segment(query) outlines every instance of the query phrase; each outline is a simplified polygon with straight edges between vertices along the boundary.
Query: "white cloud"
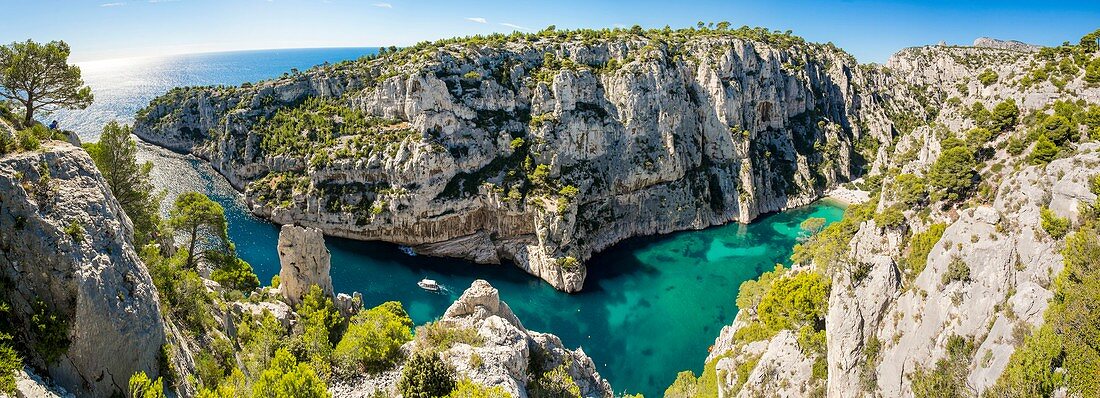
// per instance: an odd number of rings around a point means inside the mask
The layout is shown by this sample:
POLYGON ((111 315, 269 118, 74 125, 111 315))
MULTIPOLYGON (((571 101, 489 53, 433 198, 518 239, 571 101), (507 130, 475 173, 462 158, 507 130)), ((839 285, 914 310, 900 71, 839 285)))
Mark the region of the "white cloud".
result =
POLYGON ((469 21, 484 24, 488 23, 486 19, 485 18, 477 17, 467 17, 466 20, 469 21))
POLYGON ((500 23, 500 25, 507 27, 513 28, 519 30, 525 31, 529 31, 533 29, 522 26, 510 23, 500 23))
POLYGON ((374 7, 392 9, 393 7, 394 6, 390 3, 383 2, 379 3, 374 3, 372 4, 374 7))
POLYGON ((115 2, 111 3, 105 3, 100 5, 100 7, 114 7, 123 6, 127 3, 121 2, 115 2))

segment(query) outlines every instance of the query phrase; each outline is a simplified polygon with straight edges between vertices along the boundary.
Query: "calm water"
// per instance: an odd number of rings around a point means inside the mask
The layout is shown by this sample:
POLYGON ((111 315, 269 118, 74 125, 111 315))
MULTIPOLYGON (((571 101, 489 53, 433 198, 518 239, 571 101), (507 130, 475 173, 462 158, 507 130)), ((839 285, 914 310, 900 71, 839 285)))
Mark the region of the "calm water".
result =
MULTIPOLYGON (((734 301, 740 283, 787 261, 798 234, 798 223, 809 217, 823 217, 831 222, 840 219, 843 210, 825 203, 764 217, 752 225, 730 225, 663 236, 632 239, 592 258, 584 292, 573 295, 564 294, 510 266, 476 266, 462 261, 403 255, 395 245, 327 238, 333 261, 332 274, 336 291, 361 291, 368 307, 391 299, 402 302, 418 324, 436 318, 475 279, 489 279, 529 329, 554 333, 569 347, 583 347, 617 391, 640 392, 651 398, 660 396, 681 369, 701 370, 707 350, 723 325, 729 324, 737 313, 734 301), (436 279, 447 288, 445 294, 428 293, 415 286, 422 277, 436 279)), ((132 62, 100 62, 84 66, 86 80, 94 89, 98 102, 87 112, 58 115, 64 125, 80 132, 85 139, 94 139, 105 122, 112 119, 127 120, 150 99, 176 85, 236 84, 276 76, 292 68, 304 69, 315 64, 356 58, 374 49, 328 49, 227 53, 148 59, 132 62)), ((241 257, 251 263, 263 282, 278 273, 277 227, 249 215, 242 206, 239 195, 208 166, 199 161, 143 144, 140 157, 154 161, 155 184, 169 191, 169 201, 182 191, 203 191, 226 206, 231 238, 237 242, 241 257)))

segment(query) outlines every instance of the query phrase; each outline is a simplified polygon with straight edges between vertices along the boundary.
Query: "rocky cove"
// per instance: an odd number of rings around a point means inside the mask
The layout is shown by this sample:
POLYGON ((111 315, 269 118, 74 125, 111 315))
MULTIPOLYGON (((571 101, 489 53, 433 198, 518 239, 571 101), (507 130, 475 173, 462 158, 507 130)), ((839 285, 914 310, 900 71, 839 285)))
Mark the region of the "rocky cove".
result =
MULTIPOLYGON (((580 336, 624 333, 626 345, 592 344, 617 352, 625 370, 669 362, 644 344, 671 345, 657 333, 685 323, 672 317, 624 326, 661 308, 683 314, 701 299, 735 304, 736 312, 715 312, 722 329, 685 331, 709 344, 693 371, 678 373, 663 395, 672 398, 755 396, 1089 396, 1098 389, 1090 372, 1100 356, 1090 343, 1094 310, 1100 183, 1100 62, 1095 33, 1055 48, 979 38, 972 46, 928 46, 901 50, 884 65, 862 65, 837 48, 762 29, 712 29, 570 31, 444 40, 236 87, 174 89, 136 114, 135 132, 150 142, 204 159, 243 194, 248 211, 282 224, 305 224, 318 254, 323 230, 330 248, 351 248, 364 258, 390 256, 411 267, 344 267, 337 249, 310 258, 333 258, 331 292, 358 276, 377 282, 492 270, 499 281, 518 280, 514 293, 477 281, 460 297, 432 298, 449 306, 440 320, 422 325, 405 342, 395 368, 336 379, 327 392, 348 397, 395 389, 397 374, 423 365, 422 348, 431 346, 447 368, 485 388, 498 388, 512 396, 546 396, 550 386, 569 396, 618 395, 599 373, 602 359, 563 327, 594 311, 614 329, 579 329, 580 336), (403 258, 392 244, 410 245, 423 254, 486 263, 513 263, 519 269, 478 267, 427 256, 403 258), (858 202, 843 211, 827 206, 802 207, 830 191, 858 202), (522 307, 569 311, 534 329, 522 307), (613 301, 583 303, 575 317, 561 302, 604 294, 613 301), (711 267, 747 259, 756 267, 711 267), (529 330, 563 329, 561 338, 529 330), (736 268, 745 277, 712 273, 736 268), (339 236, 391 243, 352 242, 339 236)), ((10 184, 11 218, 33 223, 4 223, 5 264, 20 265, 51 242, 81 253, 105 253, 130 286, 148 286, 141 263, 130 267, 132 248, 101 228, 127 222, 79 150, 53 141, 39 152, 7 155, 1 176, 10 184), (61 193, 91 191, 92 213, 54 212, 41 206, 42 176, 57 174, 61 193), (63 226, 72 218, 102 220, 84 231, 63 226), (45 171, 36 156, 68 160, 45 171)), ((244 356, 255 324, 274 330, 289 322, 291 338, 300 339, 316 311, 308 306, 288 307, 286 294, 307 284, 260 288, 241 299, 206 281, 204 291, 221 292, 230 311, 216 312, 248 332, 241 338, 228 326, 181 333, 179 318, 153 324, 136 352, 147 358, 154 340, 173 341, 171 369, 197 373, 193 359, 207 354, 198 339, 235 338, 244 356)), ((95 353, 77 350, 63 368, 34 366, 67 386, 102 396, 119 382, 86 361, 95 353)), ((127 303, 127 297, 110 278, 78 279, 75 298, 46 304, 66 316, 100 303, 127 303), (119 293, 112 300, 86 293, 102 285, 119 293)), ((406 313, 387 303, 362 310, 345 296, 335 298, 350 327, 406 313)), ((19 271, 8 277, 27 281, 16 309, 19 317, 39 310, 37 273, 19 271)), ((48 268, 60 277, 98 275, 62 260, 48 268)), ((138 299, 133 313, 155 317, 157 307, 138 299)), ((413 300, 407 305, 413 318, 433 313, 413 300)), ((88 334, 69 333, 73 347, 88 347, 88 334)), ((186 380, 172 386, 184 396, 197 387, 186 380)), ((117 326, 118 315, 107 310, 105 324, 117 326)), ((111 373, 127 365, 103 362, 111 373)), ((323 274, 303 279, 328 284, 323 274)))
POLYGON ((532 43, 501 42, 500 47, 478 51, 458 45, 409 49, 399 55, 313 69, 301 74, 238 88, 178 89, 156 100, 136 117, 135 133, 144 140, 209 160, 235 186, 246 190, 252 212, 276 222, 317 226, 329 235, 410 245, 423 254, 463 258, 482 263, 510 262, 566 292, 580 291, 587 271, 584 263, 592 254, 626 238, 755 219, 758 215, 810 203, 827 189, 872 166, 874 146, 857 150, 857 142, 877 142, 889 131, 884 108, 858 90, 875 79, 837 49, 767 32, 759 41, 720 36, 683 39, 676 47, 659 47, 645 36, 590 45, 569 37, 546 36, 532 43), (282 129, 268 120, 285 121, 318 134, 322 141, 303 147, 280 132, 260 133, 263 128, 282 129), (344 136, 346 128, 370 130, 368 135, 344 136))
MULTIPOLYGON (((840 217, 840 208, 830 204, 817 204, 767 217, 747 226, 734 224, 661 237, 643 237, 613 246, 591 259, 597 266, 582 293, 566 295, 518 270, 495 266, 478 266, 463 260, 450 260, 426 256, 408 257, 394 245, 328 237, 328 247, 332 254, 332 275, 336 292, 360 292, 367 307, 392 300, 401 301, 417 325, 439 318, 475 278, 489 280, 529 329, 557 334, 568 347, 580 347, 596 359, 596 368, 618 390, 658 396, 681 369, 702 370, 698 359, 706 355, 710 341, 697 338, 699 334, 714 334, 737 313, 732 298, 738 285, 785 261, 800 232, 798 225, 805 217, 825 217, 831 222, 840 217), (445 294, 430 294, 414 287, 422 278, 434 278, 449 289, 445 294), (642 368, 631 365, 640 361, 662 364, 642 368), (702 294, 713 290, 728 290, 730 295, 702 294), (690 312, 680 310, 686 305, 697 309, 690 312), (688 284, 700 289, 685 289, 688 284)), ((280 228, 250 214, 247 201, 224 178, 203 161, 139 142, 139 160, 154 162, 152 177, 157 188, 167 190, 169 200, 186 191, 202 191, 226 208, 229 236, 238 243, 237 254, 251 264, 264 283, 279 273, 280 261, 275 245, 280 228)), ((111 68, 93 68, 86 78, 97 91, 119 86, 118 76, 149 76, 172 81, 180 64, 193 71, 209 69, 213 72, 199 74, 195 83, 238 83, 255 75, 214 75, 213 71, 250 68, 251 59, 262 58, 277 68, 285 62, 337 62, 347 51, 319 52, 315 55, 276 52, 199 56, 181 60, 167 59, 161 64, 149 62, 111 68), (305 58, 301 61, 281 60, 289 56, 305 58)), ((125 118, 148 93, 104 91, 104 99, 87 112, 68 112, 61 116, 66 124, 91 127, 77 129, 85 141, 96 141, 95 118, 125 118)), ((269 75, 277 76, 281 69, 270 69, 269 75)), ((307 64, 282 66, 306 69, 307 64)), ((375 49, 362 49, 362 53, 371 54, 375 49)))
MULTIPOLYGON (((329 237, 325 238, 332 257, 332 279, 336 292, 360 292, 367 307, 391 300, 402 302, 417 325, 440 317, 474 279, 489 280, 527 328, 557 335, 567 347, 581 348, 594 359, 597 370, 618 392, 627 391, 659 396, 681 369, 700 370, 712 340, 697 338, 702 334, 716 335, 719 329, 732 321, 737 311, 732 299, 739 284, 771 269, 775 263, 786 261, 800 231, 798 224, 806 218, 823 217, 832 222, 840 218, 841 208, 828 204, 816 204, 765 217, 749 225, 734 224, 655 237, 636 238, 611 247, 593 257, 594 268, 581 293, 565 294, 513 267, 480 265, 461 260, 422 256, 410 257, 400 251, 397 245, 329 237), (415 286, 421 278, 435 279, 448 289, 443 294, 426 293, 415 286), (654 364, 646 367, 633 366, 640 361, 654 364), (726 290, 730 294, 706 294, 726 290)), ((230 236, 237 242, 254 242, 239 245, 237 253, 254 267, 256 273, 265 281, 279 272, 279 257, 275 246, 280 228, 250 215, 242 198, 208 166, 196 160, 170 154, 158 154, 158 169, 167 174, 162 177, 210 194, 227 208, 230 236)))

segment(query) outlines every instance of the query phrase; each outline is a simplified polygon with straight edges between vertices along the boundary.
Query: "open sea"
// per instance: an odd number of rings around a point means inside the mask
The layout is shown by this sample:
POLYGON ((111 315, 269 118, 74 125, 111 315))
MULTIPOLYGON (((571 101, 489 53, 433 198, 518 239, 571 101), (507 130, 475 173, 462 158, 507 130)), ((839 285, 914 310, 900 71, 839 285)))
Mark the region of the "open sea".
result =
MULTIPOLYGON (((741 283, 772 269, 776 263, 786 263, 799 234, 799 223, 809 217, 825 217, 830 223, 840 219, 843 209, 825 202, 763 217, 749 225, 731 224, 707 229, 631 239, 596 255, 588 264, 589 272, 583 293, 563 294, 512 266, 478 265, 458 260, 404 255, 397 246, 379 242, 362 242, 328 237, 326 242, 332 254, 332 276, 337 292, 361 292, 368 307, 392 300, 401 301, 417 324, 435 319, 476 279, 489 280, 529 329, 558 335, 568 348, 582 347, 595 361, 600 372, 619 393, 644 393, 648 398, 660 397, 681 370, 701 371, 709 347, 723 326, 732 323, 737 311, 734 301, 741 283), (423 278, 436 279, 446 288, 442 294, 420 290, 415 283, 423 278)), ((276 77, 295 68, 303 70, 325 62, 333 63, 374 53, 376 48, 336 48, 330 49, 265 50, 87 62, 79 64, 96 97, 94 105, 83 111, 61 111, 45 119, 58 119, 62 128, 77 131, 85 142, 96 140, 103 125, 112 119, 130 123, 134 114, 153 98, 176 86, 205 85, 234 85, 276 77)), ((140 143, 140 159, 154 162, 154 184, 168 192, 167 204, 183 191, 203 191, 226 207, 230 233, 242 258, 249 262, 265 284, 280 270, 276 248, 278 227, 248 214, 238 193, 204 162, 140 143)))

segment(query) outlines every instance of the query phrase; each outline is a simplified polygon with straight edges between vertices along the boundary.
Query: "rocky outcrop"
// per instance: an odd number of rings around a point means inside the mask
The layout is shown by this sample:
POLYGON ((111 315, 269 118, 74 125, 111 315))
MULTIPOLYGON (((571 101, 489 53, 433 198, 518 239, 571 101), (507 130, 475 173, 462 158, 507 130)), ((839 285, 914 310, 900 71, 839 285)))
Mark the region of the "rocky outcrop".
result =
POLYGON ((325 245, 323 233, 317 228, 306 228, 294 225, 283 225, 280 231, 278 243, 278 250, 281 266, 279 288, 287 304, 293 306, 299 304, 304 296, 309 292, 311 286, 316 285, 328 296, 333 296, 333 287, 330 272, 330 253, 325 245))
POLYGON ((590 41, 564 34, 492 45, 440 44, 415 47, 381 59, 318 68, 302 74, 240 88, 180 89, 156 100, 136 118, 135 132, 145 140, 205 158, 248 196, 254 212, 282 224, 293 223, 320 228, 329 235, 368 240, 384 240, 414 247, 422 254, 460 257, 482 263, 513 262, 559 289, 575 293, 582 288, 590 255, 626 238, 755 219, 760 214, 809 203, 837 183, 856 177, 883 158, 875 142, 888 142, 892 129, 881 103, 892 95, 887 88, 869 96, 872 87, 889 87, 882 73, 859 66, 851 56, 829 45, 806 43, 796 37, 768 32, 751 40, 735 33, 662 38, 655 32, 590 41), (306 97, 338 98, 337 103, 363 115, 389 120, 378 132, 355 132, 322 144, 311 154, 274 154, 261 127, 279 110, 300 107, 306 97), (364 150, 355 134, 372 137, 380 148, 364 150))
POLYGON ((129 377, 139 370, 155 377, 158 373, 158 355, 166 340, 158 296, 149 274, 132 247, 132 226, 89 157, 81 148, 51 140, 40 151, 12 154, 0 159, 0 267, 6 282, 3 289, 17 328, 16 340, 35 349, 25 362, 46 372, 54 382, 79 396, 106 397, 126 390, 129 377), (58 353, 57 358, 43 358, 44 351, 58 353), (53 321, 42 321, 49 316, 55 317, 53 321))
POLYGON ((831 396, 844 396, 863 389, 862 378, 868 376, 860 372, 865 358, 864 351, 870 338, 876 338, 875 333, 882 325, 886 311, 901 288, 901 274, 891 255, 895 255, 902 236, 896 231, 878 228, 873 220, 865 222, 851 243, 852 257, 871 270, 856 281, 850 272, 841 271, 834 275, 829 300, 829 311, 826 318, 826 329, 829 333, 827 341, 827 354, 829 369, 828 391, 831 396))
POLYGON ((20 398, 72 398, 75 396, 63 389, 44 380, 31 369, 25 367, 23 370, 17 371, 15 375, 16 387, 15 397, 20 398))
MULTIPOLYGON (((436 322, 443 327, 475 332, 478 341, 458 342, 442 350, 441 357, 455 368, 460 378, 468 378, 475 383, 489 387, 501 387, 513 397, 527 398, 532 384, 541 373, 561 367, 576 385, 583 398, 610 398, 614 396, 612 388, 597 372, 593 361, 581 349, 571 350, 565 348, 559 338, 554 335, 527 330, 505 302, 500 299, 499 292, 484 280, 476 280, 446 311, 436 322)), ((336 397, 371 397, 379 393, 396 394, 396 386, 401 374, 401 367, 394 370, 368 376, 358 380, 339 382, 330 390, 336 397)), ((426 342, 419 338, 403 346, 403 351, 407 353, 420 349, 440 349, 440 347, 422 347, 426 342)))
POLYGON ((611 386, 600 377, 593 362, 581 349, 567 350, 557 336, 527 330, 507 305, 500 299, 498 291, 485 281, 477 280, 449 307, 440 321, 455 327, 474 329, 484 340, 483 344, 475 345, 459 343, 445 352, 444 357, 454 365, 458 371, 480 384, 487 386, 501 386, 516 398, 526 398, 533 366, 543 370, 550 370, 562 366, 579 388, 582 397, 613 397, 611 386))
POLYGON ((1023 52, 1037 52, 1044 47, 1036 45, 1034 45, 1015 40, 1003 40, 985 37, 981 37, 976 39, 975 39, 972 45, 975 47, 980 47, 1023 52))

